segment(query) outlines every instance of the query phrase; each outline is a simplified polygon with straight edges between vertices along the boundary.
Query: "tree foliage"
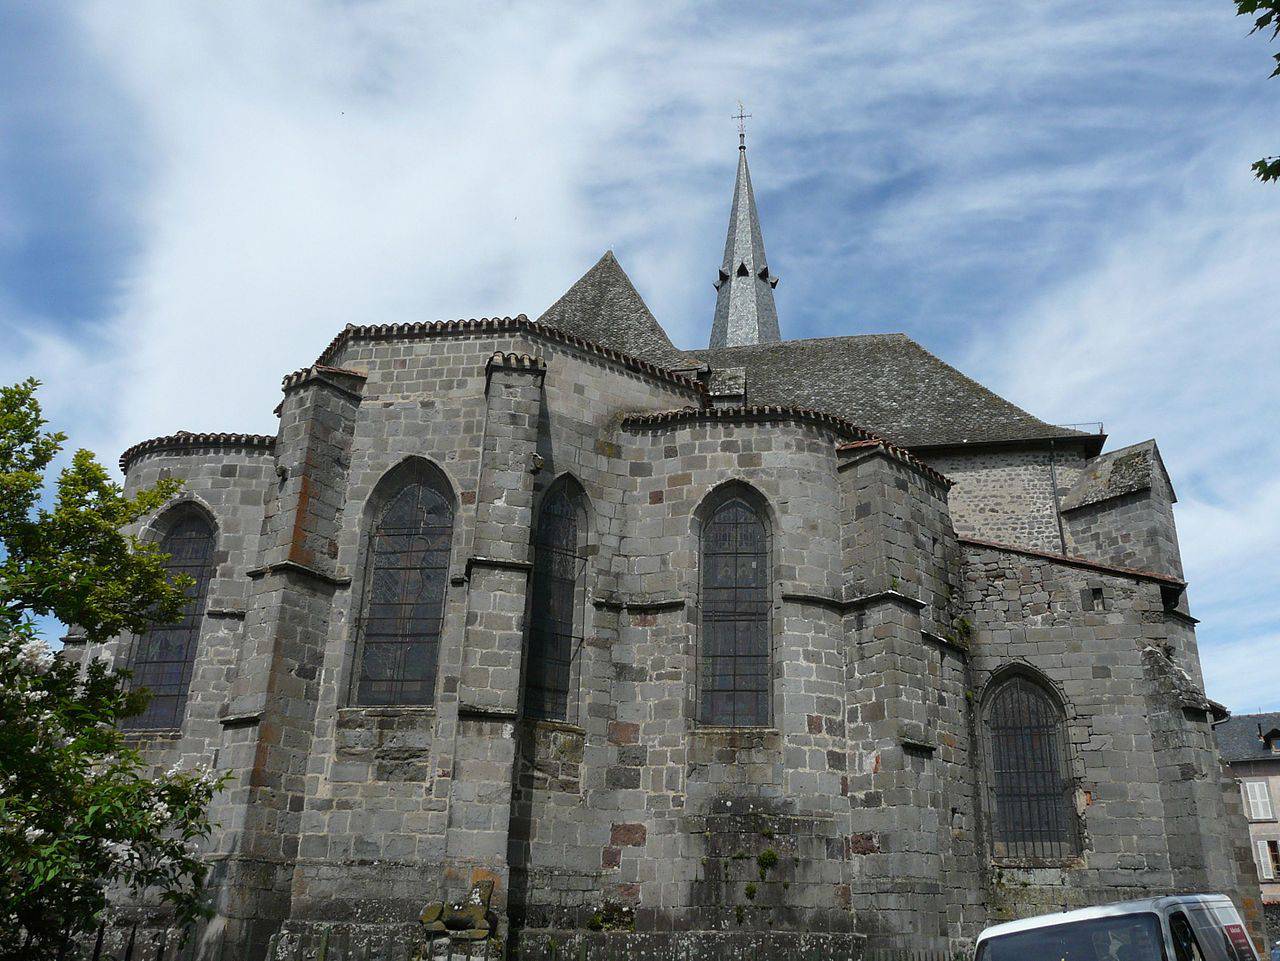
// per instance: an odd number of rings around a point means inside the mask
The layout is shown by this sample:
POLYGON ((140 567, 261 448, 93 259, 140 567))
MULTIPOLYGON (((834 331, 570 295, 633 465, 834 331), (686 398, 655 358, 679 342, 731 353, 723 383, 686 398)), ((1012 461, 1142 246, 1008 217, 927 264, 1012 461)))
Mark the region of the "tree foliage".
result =
POLYGON ((80 626, 91 644, 124 631, 141 632, 156 619, 168 619, 180 611, 188 584, 166 578, 163 554, 120 529, 162 505, 177 489, 170 481, 128 498, 90 453, 79 450, 58 477, 51 507, 40 506, 47 471, 65 438, 47 431, 36 396, 36 381, 0 388, 0 932, 0 957, 41 961, 71 953, 99 923, 111 886, 124 887, 168 905, 176 925, 185 925, 202 913, 201 890, 206 872, 197 847, 210 830, 205 811, 220 782, 206 769, 154 774, 120 731, 118 722, 145 707, 145 693, 129 690, 126 676, 95 660, 83 672, 54 653, 37 632, 33 617, 48 614, 80 626))
MULTIPOLYGON (((1251 33, 1270 31, 1270 39, 1274 41, 1280 36, 1280 0, 1234 0, 1237 10, 1237 15, 1251 17, 1254 21, 1251 33)), ((1280 180, 1280 155, 1257 160, 1252 166, 1258 179, 1264 182, 1280 180)), ((1270 75, 1271 79, 1280 75, 1280 52, 1272 55, 1276 65, 1270 75)))

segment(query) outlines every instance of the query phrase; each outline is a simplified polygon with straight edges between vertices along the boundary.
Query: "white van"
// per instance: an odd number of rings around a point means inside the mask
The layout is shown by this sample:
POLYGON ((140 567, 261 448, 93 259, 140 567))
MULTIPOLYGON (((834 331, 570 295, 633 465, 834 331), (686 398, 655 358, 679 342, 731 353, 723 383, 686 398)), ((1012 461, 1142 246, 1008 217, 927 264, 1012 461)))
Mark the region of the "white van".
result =
POLYGON ((1184 895, 1125 902, 1029 918, 988 927, 981 933, 976 944, 975 961, 1259 961, 1246 930, 1231 900, 1223 895, 1184 895))

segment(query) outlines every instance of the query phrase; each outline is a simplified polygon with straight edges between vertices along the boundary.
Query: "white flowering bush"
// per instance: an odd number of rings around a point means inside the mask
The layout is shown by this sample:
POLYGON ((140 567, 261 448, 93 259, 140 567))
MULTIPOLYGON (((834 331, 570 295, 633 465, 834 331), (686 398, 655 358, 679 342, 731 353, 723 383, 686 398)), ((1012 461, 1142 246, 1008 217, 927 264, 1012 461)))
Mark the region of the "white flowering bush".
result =
POLYGON ((180 610, 184 586, 165 577, 162 554, 120 531, 165 502, 177 488, 169 481, 128 498, 87 451, 79 451, 58 478, 52 507, 40 506, 46 470, 64 438, 44 431, 33 380, 13 387, 0 387, 0 957, 38 961, 74 956, 100 922, 111 887, 124 887, 167 904, 177 925, 184 926, 204 913, 201 895, 206 869, 197 848, 209 831, 206 809, 221 780, 208 770, 172 770, 155 776, 119 730, 119 721, 142 710, 146 694, 128 690, 125 676, 94 660, 81 675, 76 666, 57 656, 37 634, 32 616, 48 614, 82 629, 90 645, 125 631, 140 631, 180 610))
POLYGON ((105 906, 107 888, 119 884, 140 893, 146 890, 172 907, 176 924, 183 925, 202 914, 200 895, 206 869, 196 849, 209 830, 205 812, 219 781, 208 769, 172 770, 153 778, 115 726, 117 720, 138 710, 137 695, 125 692, 120 676, 96 661, 80 679, 74 666, 55 657, 27 623, 4 623, 0 619, 0 957, 55 957, 67 945, 85 941, 105 906))

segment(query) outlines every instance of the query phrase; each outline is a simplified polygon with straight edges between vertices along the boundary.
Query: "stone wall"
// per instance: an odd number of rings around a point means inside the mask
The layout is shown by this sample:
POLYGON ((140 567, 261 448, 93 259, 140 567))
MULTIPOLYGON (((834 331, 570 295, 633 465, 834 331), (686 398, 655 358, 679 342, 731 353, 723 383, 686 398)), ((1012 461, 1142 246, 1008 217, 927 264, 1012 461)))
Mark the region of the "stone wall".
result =
POLYGON ((1171 493, 1167 484, 1161 478, 1150 489, 1086 505, 1064 512, 1069 552, 1104 563, 1167 574, 1181 578, 1182 572, 1171 493))
MULTIPOLYGON (((193 505, 207 515, 217 529, 214 558, 216 569, 208 591, 204 623, 200 634, 184 722, 180 731, 136 731, 130 737, 156 768, 215 764, 222 733, 220 718, 243 646, 243 628, 250 586, 246 572, 256 564, 262 518, 275 490, 275 460, 270 448, 233 446, 164 449, 140 454, 132 461, 125 485, 127 495, 152 486, 164 477, 181 480, 182 488, 166 508, 128 531, 146 540, 159 540, 171 510, 193 505)), ((129 635, 98 646, 70 642, 62 655, 82 662, 98 657, 123 669, 138 638, 129 635)))
POLYGON ((1052 448, 1039 444, 1033 447, 927 453, 922 455, 930 465, 954 482, 949 495, 950 511, 958 535, 1053 552, 1063 551, 1055 503, 1072 485, 1086 461, 1081 452, 1069 446, 1052 448))
POLYGON ((1053 485, 1065 490, 1083 462, 1074 454, 1026 449, 935 455, 954 487, 898 450, 863 442, 832 421, 768 410, 706 409, 693 382, 521 326, 462 324, 403 336, 391 328, 341 339, 328 363, 288 377, 276 449, 142 454, 130 468, 130 486, 177 469, 220 524, 219 561, 184 734, 155 738, 155 756, 206 759, 235 774, 215 810, 216 929, 260 953, 277 928, 308 945, 334 924, 348 931, 400 931, 427 902, 461 897, 474 881, 493 881, 497 931, 525 958, 546 957, 546 944, 696 948, 712 961, 752 944, 794 956, 875 948, 959 949, 989 920, 1201 884, 1231 888, 1239 854, 1219 835, 1231 813, 1215 778, 1192 627, 1171 578, 1129 576, 1079 563, 959 542, 956 532, 1051 551, 1060 549, 1053 485), (438 471, 455 511, 434 700, 422 706, 362 707, 351 696, 370 530, 383 481, 409 470, 438 471), (992 864, 984 824, 981 701, 994 675, 1014 664, 1038 672, 1065 702, 1084 852, 1057 865, 992 864), (769 723, 757 729, 709 727, 698 718, 702 506, 728 483, 768 516, 772 655, 769 723), (532 533, 543 494, 567 473, 585 492, 584 565, 569 717, 538 722, 521 715, 521 681, 532 533))
POLYGON ((972 621, 972 681, 980 728, 983 698, 995 672, 1011 664, 1032 670, 1056 691, 1064 704, 1082 841, 1081 856, 1049 865, 1000 864, 986 877, 991 920, 1118 899, 1208 888, 1232 894, 1243 907, 1257 896, 1239 876, 1223 825, 1232 819, 1223 802, 1207 707, 1197 683, 1176 664, 1185 655, 1186 618, 1166 609, 1161 580, 1127 576, 1031 555, 970 545, 965 562, 965 606, 972 621))

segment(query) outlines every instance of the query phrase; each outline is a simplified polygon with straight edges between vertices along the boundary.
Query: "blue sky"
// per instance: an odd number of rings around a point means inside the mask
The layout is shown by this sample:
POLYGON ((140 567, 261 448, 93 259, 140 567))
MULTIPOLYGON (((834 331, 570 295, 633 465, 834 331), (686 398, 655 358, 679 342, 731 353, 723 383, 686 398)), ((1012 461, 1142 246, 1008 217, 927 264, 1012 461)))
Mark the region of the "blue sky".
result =
POLYGON ((610 246, 678 344, 697 347, 707 339, 736 156, 735 101, 747 103, 752 170, 786 338, 900 330, 1051 422, 1103 421, 1116 446, 1156 436, 1177 488, 1180 531, 1209 693, 1236 710, 1280 709, 1280 454, 1272 432, 1280 419, 1280 336, 1273 251, 1280 224, 1280 190, 1252 182, 1247 164, 1280 145, 1269 47, 1226 2, 961 2, 916 6, 874 2, 781 5, 713 4, 135 3, 9 5, 0 37, 0 379, 40 375, 55 424, 110 462, 131 441, 179 429, 272 432, 280 376, 309 362, 344 324, 539 312, 610 246))

